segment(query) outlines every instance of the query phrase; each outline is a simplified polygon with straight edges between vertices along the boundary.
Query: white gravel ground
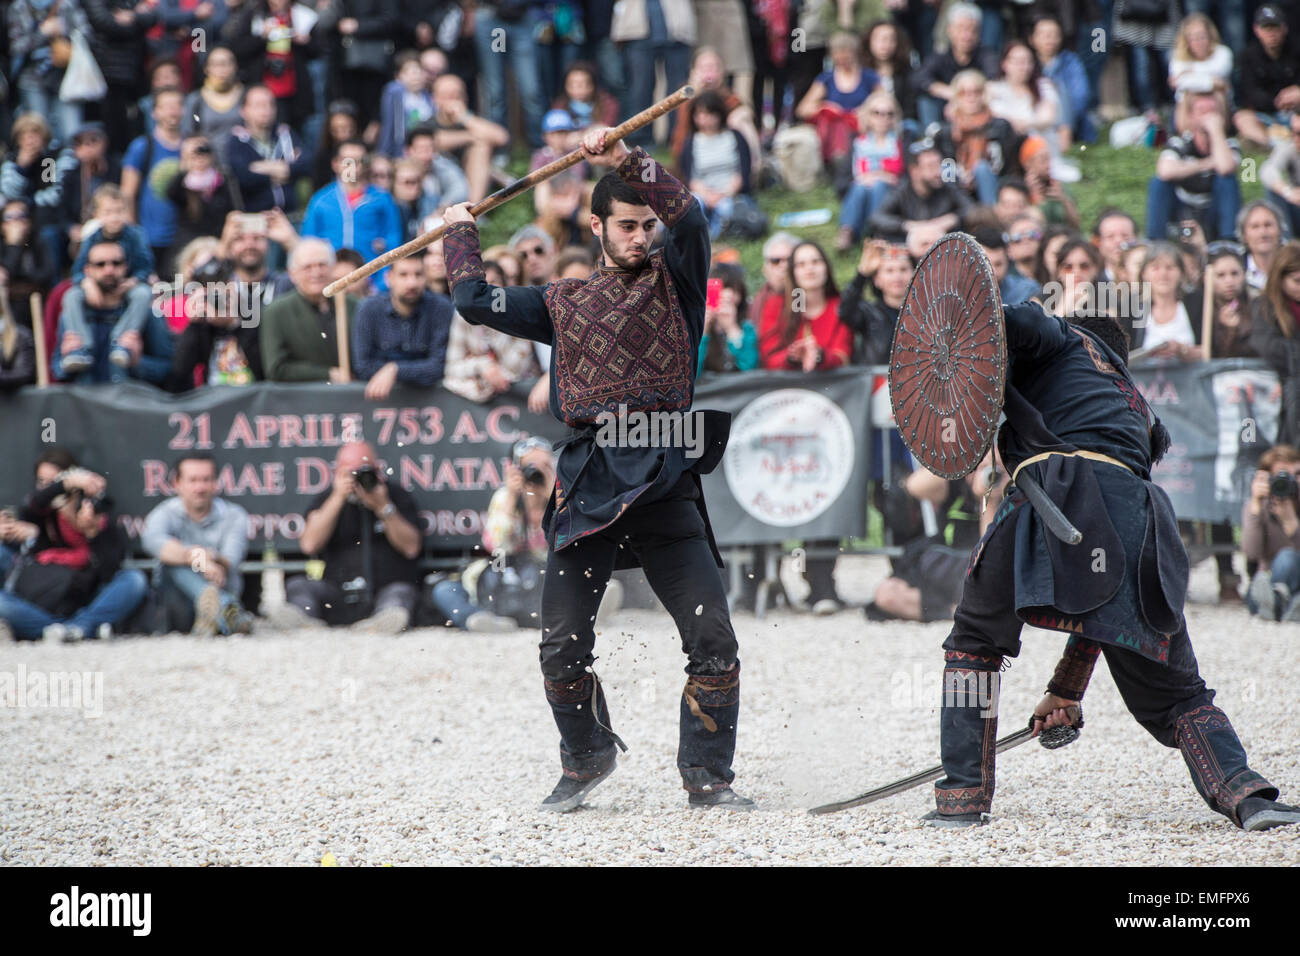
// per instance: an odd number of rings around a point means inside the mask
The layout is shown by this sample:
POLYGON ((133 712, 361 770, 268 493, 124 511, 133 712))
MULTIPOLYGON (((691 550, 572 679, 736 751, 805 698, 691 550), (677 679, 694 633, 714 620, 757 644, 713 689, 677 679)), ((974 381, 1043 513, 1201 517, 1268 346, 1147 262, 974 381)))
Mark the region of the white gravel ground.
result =
MULTIPOLYGON (((558 818, 535 809, 558 777, 558 738, 543 696, 533 632, 486 636, 431 629, 386 639, 325 630, 206 641, 179 636, 76 646, 0 646, 0 674, 41 677, 60 670, 102 673, 102 716, 88 717, 74 708, 29 707, 1 710, 0 864, 317 864, 327 851, 342 865, 461 864, 1296 864, 1300 859, 1300 827, 1244 835, 1198 799, 1178 752, 1159 746, 1127 714, 1102 666, 1086 700, 1087 727, 1077 744, 1053 754, 1031 743, 1001 756, 993 824, 974 831, 934 831, 916 822, 933 804, 929 786, 868 807, 815 818, 805 808, 866 790, 937 762, 942 624, 865 625, 858 611, 821 619, 785 612, 736 618, 744 665, 736 788, 759 801, 760 812, 744 815, 689 810, 674 766, 683 659, 668 616, 642 611, 625 613, 598 639, 599 671, 610 695, 614 725, 632 749, 583 810, 558 818)), ((1300 797, 1299 723, 1300 627, 1259 623, 1240 610, 1194 602, 1189 611, 1200 666, 1247 747, 1253 765, 1293 798, 1300 797)), ((1018 728, 1041 693, 1063 643, 1062 635, 1026 630, 1024 651, 1003 680, 1001 735, 1018 728)), ((879 558, 841 561, 841 593, 863 601, 886 570, 879 558)), ((1212 564, 1194 572, 1193 595, 1207 601, 1215 591, 1212 564)))

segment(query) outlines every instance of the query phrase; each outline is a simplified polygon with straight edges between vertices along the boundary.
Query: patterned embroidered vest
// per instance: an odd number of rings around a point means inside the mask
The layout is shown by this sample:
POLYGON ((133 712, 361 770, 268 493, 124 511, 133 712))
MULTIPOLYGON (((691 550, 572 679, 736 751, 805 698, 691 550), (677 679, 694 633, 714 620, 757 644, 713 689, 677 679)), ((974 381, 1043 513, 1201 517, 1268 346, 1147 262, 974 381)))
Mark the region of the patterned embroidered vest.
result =
POLYGON ((554 326, 556 386, 562 420, 572 426, 593 423, 603 411, 617 415, 621 404, 629 411, 686 410, 691 406, 694 382, 691 341, 660 250, 650 254, 646 267, 634 273, 601 266, 589 280, 556 282, 548 289, 547 302, 554 326))

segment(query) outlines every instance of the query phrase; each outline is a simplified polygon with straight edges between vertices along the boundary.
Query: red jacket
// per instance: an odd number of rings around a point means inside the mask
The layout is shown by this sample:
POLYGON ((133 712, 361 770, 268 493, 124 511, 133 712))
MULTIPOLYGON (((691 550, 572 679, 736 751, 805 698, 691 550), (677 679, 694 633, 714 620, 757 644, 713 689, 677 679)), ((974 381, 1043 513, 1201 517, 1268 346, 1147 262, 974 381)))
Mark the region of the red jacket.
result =
MULTIPOLYGON (((852 331, 839 320, 839 297, 830 298, 822 313, 810 318, 806 315, 802 319, 800 335, 811 333, 823 354, 816 370, 825 371, 837 368, 849 362, 852 346, 852 331)), ((758 331, 759 347, 762 367, 769 370, 787 370, 801 368, 800 364, 787 362, 788 346, 781 346, 781 327, 784 296, 771 296, 764 305, 758 331)))

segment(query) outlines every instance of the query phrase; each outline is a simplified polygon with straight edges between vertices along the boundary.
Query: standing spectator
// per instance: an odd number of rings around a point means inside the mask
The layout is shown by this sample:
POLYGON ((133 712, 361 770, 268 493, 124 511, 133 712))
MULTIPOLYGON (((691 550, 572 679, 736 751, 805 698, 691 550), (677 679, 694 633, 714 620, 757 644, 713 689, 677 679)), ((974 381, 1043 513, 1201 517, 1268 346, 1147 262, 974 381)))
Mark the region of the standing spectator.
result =
POLYGON ((271 618, 285 629, 315 626, 322 622, 370 633, 396 634, 408 626, 415 603, 420 572, 418 560, 423 545, 418 508, 412 497, 398 485, 389 483, 372 447, 361 441, 342 446, 336 459, 332 487, 320 493, 309 506, 300 543, 305 553, 322 557, 325 565, 323 578, 317 582, 300 575, 286 581, 286 602, 271 618))
POLYGON ((788 58, 790 79, 794 105, 803 100, 815 79, 823 72, 828 50, 828 37, 835 24, 832 14, 838 0, 804 0, 799 5, 791 5, 792 24, 781 39, 791 48, 788 58), (797 47, 790 41, 796 35, 800 41, 797 47))
POLYGON ((1104 268, 1102 278, 1115 282, 1123 268, 1123 255, 1125 250, 1137 241, 1137 224, 1133 217, 1126 212, 1114 207, 1108 207, 1100 213, 1093 229, 1093 241, 1101 257, 1104 268))
POLYGON ((1250 304, 1256 296, 1245 282, 1245 271, 1239 248, 1233 243, 1212 243, 1207 250, 1207 267, 1213 274, 1213 314, 1210 358, 1257 358, 1250 342, 1250 304))
POLYGON ((903 154, 904 140, 899 105, 893 96, 883 90, 878 90, 870 95, 858 112, 858 126, 862 132, 852 142, 850 182, 843 198, 835 249, 842 254, 861 240, 869 220, 891 190, 897 186, 904 167, 903 154))
POLYGON ((534 0, 486 0, 475 8, 474 30, 480 75, 488 105, 488 118, 503 129, 507 127, 506 74, 507 60, 511 69, 524 118, 527 139, 532 149, 542 146, 539 122, 545 110, 535 35, 542 5, 534 0))
POLYGON ((916 119, 916 92, 913 80, 912 49, 906 34, 893 22, 884 19, 875 21, 865 30, 863 66, 877 74, 880 90, 892 95, 901 108, 899 114, 906 129, 914 136, 919 130, 916 119))
POLYGON ((36 539, 23 556, 8 588, 0 591, 0 639, 75 641, 108 636, 113 628, 127 620, 144 598, 148 586, 142 571, 120 569, 126 553, 126 538, 112 515, 104 478, 92 472, 75 468, 63 472, 47 485, 33 493, 19 513, 18 519, 37 528, 36 539))
POLYGON ((688 82, 696 93, 695 97, 680 105, 673 114, 673 131, 670 142, 674 161, 680 164, 687 136, 693 131, 692 114, 696 101, 706 92, 712 91, 720 96, 725 108, 725 125, 740 132, 744 136, 754 162, 754 173, 758 172, 761 155, 761 145, 752 109, 725 84, 726 68, 717 51, 710 47, 700 46, 693 54, 688 82))
POLYGON ((1187 85, 1203 89, 1207 82, 1215 92, 1228 96, 1231 92, 1233 65, 1233 52, 1220 42, 1220 35, 1212 20, 1203 13, 1191 13, 1180 23, 1169 65, 1169 85, 1179 97, 1187 85))
POLYGON ((1266 146, 1271 145, 1274 128, 1281 127, 1283 133, 1292 113, 1300 112, 1300 44, 1290 34, 1287 22, 1276 5, 1266 4, 1256 10, 1253 22, 1254 37, 1248 44, 1240 61, 1241 73, 1238 91, 1238 109, 1232 118, 1241 137, 1254 144, 1266 146))
POLYGON ((270 91, 274 108, 271 119, 265 121, 268 128, 276 122, 300 131, 306 119, 314 111, 315 99, 313 79, 308 61, 320 54, 320 47, 312 30, 317 24, 317 13, 311 6, 291 0, 243 0, 241 7, 226 23, 221 32, 222 43, 230 47, 241 67, 240 78, 246 88, 258 87, 270 91))
POLYGON ((395 163, 392 196, 397 207, 402 225, 402 244, 415 238, 421 231, 424 218, 422 207, 424 199, 423 182, 424 178, 422 166, 415 158, 402 158, 395 163))
MULTIPOLYGON (((192 89, 203 82, 198 75, 202 49, 196 50, 195 40, 203 36, 203 47, 214 50, 211 41, 219 36, 229 16, 229 11, 225 0, 158 0, 155 4, 160 21, 149 33, 150 58, 175 58, 181 70, 182 81, 179 85, 185 89, 192 89)), ((213 130, 204 129, 206 133, 213 136, 213 130)))
POLYGON ((853 135, 859 130, 854 114, 879 83, 876 73, 862 65, 858 37, 844 32, 836 32, 830 39, 831 70, 823 72, 816 78, 796 109, 796 116, 816 127, 821 144, 823 162, 832 166, 850 153, 853 135))
POLYGON ((178 393, 206 385, 246 385, 264 379, 258 323, 245 320, 236 285, 224 276, 212 278, 208 293, 200 292, 192 296, 187 308, 189 323, 179 337, 167 390, 178 393))
MULTIPOLYGON (((267 380, 290 382, 314 381, 342 382, 343 374, 339 361, 334 310, 322 293, 329 281, 335 258, 330 245, 322 240, 303 237, 289 256, 289 273, 295 291, 279 297, 265 310, 260 327, 262 357, 267 380)), ((350 335, 356 308, 355 300, 347 299, 348 326, 350 335)))
MULTIPOLYGON (((86 277, 63 296, 59 328, 59 346, 53 363, 56 376, 85 383, 120 382, 126 379, 128 371, 140 362, 152 303, 148 287, 140 283, 127 283, 127 258, 122 244, 108 239, 97 239, 87 244, 86 277)), ((165 359, 169 370, 172 356, 169 349, 165 359)))
POLYGON ((849 361, 852 348, 852 332, 839 319, 839 291, 824 252, 815 242, 803 241, 793 248, 786 278, 786 294, 780 298, 772 297, 766 303, 758 330, 759 348, 763 367, 770 370, 801 369, 805 372, 835 369, 849 361))
POLYGON ((57 245, 57 259, 53 260, 56 271, 62 272, 69 260, 69 247, 78 245, 83 239, 81 224, 93 216, 92 197, 99 187, 107 184, 118 185, 121 180, 121 164, 108 155, 108 141, 103 123, 94 122, 82 124, 73 136, 72 147, 75 163, 61 174, 61 210, 58 224, 62 232, 55 241, 53 235, 48 245, 51 256, 56 255, 53 246, 57 245))
MULTIPOLYGON (((603 0, 580 0, 583 10, 583 19, 586 35, 586 41, 580 55, 582 59, 597 66, 599 72, 598 83, 607 90, 620 90, 626 88, 621 55, 611 35, 613 6, 603 0)), ((597 119, 596 125, 601 125, 597 119)))
MULTIPOLYGON (((202 283, 219 281, 228 270, 219 254, 220 240, 212 236, 200 236, 190 241, 176 255, 176 277, 160 298, 156 298, 154 307, 162 312, 170 332, 179 336, 189 327, 192 316, 203 315, 201 303, 196 307, 197 298, 192 295, 193 285, 187 293, 186 286, 195 282, 202 283)), ((191 384, 200 384, 200 380, 196 378, 191 384)), ((171 391, 175 391, 170 384, 166 387, 171 391)))
POLYGON ((176 208, 165 199, 155 180, 154 173, 163 163, 179 163, 181 145, 180 124, 183 113, 183 93, 174 87, 155 91, 153 107, 154 129, 152 134, 143 135, 132 141, 124 156, 121 189, 127 205, 135 210, 135 219, 144 230, 158 268, 165 274, 171 265, 166 255, 175 237, 177 222, 176 208))
POLYGON ((1272 264, 1282 244, 1287 232, 1283 220, 1275 207, 1267 201, 1256 200, 1245 205, 1238 214, 1235 233, 1238 240, 1244 244, 1247 254, 1245 262, 1245 277, 1248 287, 1256 293, 1264 288, 1272 264))
POLYGON ((227 215, 238 206, 240 198, 236 185, 216 164, 214 144, 205 136, 197 135, 183 139, 179 168, 166 187, 165 194, 176 210, 177 227, 172 248, 178 251, 193 239, 202 236, 218 236, 222 231, 227 215))
POLYGON ((537 14, 537 21, 534 31, 538 72, 544 102, 551 100, 561 91, 561 76, 579 54, 581 45, 585 40, 584 12, 580 3, 570 0, 552 0, 541 7, 537 14))
POLYGON ((932 124, 942 122, 945 105, 951 100, 953 93, 950 84, 959 72, 973 70, 984 76, 996 76, 998 71, 996 50, 980 48, 980 28, 981 14, 978 6, 960 1, 948 6, 946 28, 949 47, 945 52, 931 52, 913 78, 918 95, 917 107, 921 128, 926 131, 932 124))
POLYGON ((291 253, 300 239, 282 210, 273 209, 263 214, 229 213, 221 235, 217 256, 229 265, 232 280, 238 285, 240 302, 246 304, 251 314, 255 308, 260 321, 260 310, 270 305, 279 294, 289 291, 293 287, 286 274, 270 270, 268 263, 269 241, 273 240, 291 253))
POLYGON ((338 99, 329 103, 324 122, 312 156, 312 189, 321 189, 333 180, 332 161, 338 146, 344 142, 361 139, 361 131, 357 118, 357 107, 351 99, 338 99))
POLYGON ((1277 142, 1265 163, 1260 167, 1259 180, 1268 192, 1268 197, 1279 210, 1283 210, 1290 234, 1300 237, 1300 110, 1292 115, 1289 126, 1290 136, 1277 142))
MULTIPOLYGON (((492 152, 504 148, 510 141, 504 124, 478 117, 469 109, 466 85, 461 78, 452 74, 446 74, 434 80, 433 93, 436 109, 430 124, 436 133, 435 145, 438 153, 453 156, 468 178, 470 203, 476 203, 486 196, 490 181, 492 152)), ((529 121, 534 125, 541 123, 539 116, 529 121)))
POLYGON ((431 118, 435 108, 431 91, 431 82, 420 63, 419 54, 411 49, 400 53, 395 61, 396 77, 384 87, 380 110, 380 132, 377 152, 391 158, 400 157, 407 142, 408 132, 425 123, 431 118))
POLYGON ((245 86, 238 79, 238 66, 235 54, 229 47, 217 46, 209 51, 203 65, 204 77, 202 85, 186 98, 182 126, 182 135, 189 136, 200 134, 207 137, 218 160, 225 155, 226 142, 235 127, 241 124, 240 107, 245 86))
POLYGON ((70 35, 75 31, 89 37, 89 25, 79 0, 14 0, 7 5, 9 55, 11 66, 7 73, 22 113, 46 118, 54 124, 54 134, 63 145, 82 123, 81 104, 63 101, 58 94, 68 61, 70 35))
POLYGON ((748 320, 757 328, 769 301, 774 298, 783 298, 786 293, 786 284, 789 273, 789 260, 792 250, 800 241, 798 237, 788 232, 780 231, 767 238, 762 248, 763 263, 762 268, 763 282, 750 302, 748 320))
POLYGON ((1257 298, 1251 308, 1251 344, 1257 354, 1277 372, 1282 396, 1279 418, 1277 442, 1300 446, 1300 330, 1300 255, 1300 242, 1292 241, 1283 246, 1274 260, 1263 294, 1257 298))
MULTIPOLYGON (((143 121, 145 136, 152 135, 154 130, 153 108, 157 91, 165 89, 184 89, 184 82, 179 65, 174 58, 155 59, 149 66, 148 75, 148 91, 137 103, 139 115, 143 121)), ((115 152, 121 150, 121 143, 115 141, 111 146, 115 152)))
MULTIPOLYGON (((8 393, 22 386, 34 384, 36 380, 36 370, 34 340, 30 330, 17 324, 10 308, 7 272, 0 268, 0 393, 8 393)), ((8 569, 0 568, 0 581, 5 575, 8 569)))
POLYGON ((170 629, 187 630, 201 637, 252 633, 252 617, 239 603, 244 580, 239 570, 247 552, 249 523, 247 511, 217 495, 217 466, 209 452, 195 451, 181 453, 171 473, 175 495, 155 507, 147 516, 141 538, 144 548, 159 561, 160 590, 170 629))
POLYGON ((61 219, 62 215, 62 183, 74 165, 74 157, 67 151, 59 153, 52 149, 50 127, 41 116, 28 113, 16 119, 11 130, 12 151, 0 166, 0 196, 5 200, 21 200, 30 207, 35 217, 33 231, 43 245, 51 262, 61 262, 66 245, 61 219))
POLYGON ((1158 104, 1163 84, 1158 78, 1167 75, 1171 51, 1182 14, 1182 4, 1177 0, 1173 0, 1165 7, 1163 15, 1149 5, 1144 5, 1141 11, 1134 9, 1137 5, 1133 0, 1117 0, 1110 40, 1128 46, 1130 91, 1139 109, 1152 113, 1158 104), (1158 59, 1158 66, 1153 68, 1151 58, 1158 59))
POLYGON ((684 147, 681 163, 682 177, 701 204, 710 224, 710 238, 716 239, 734 217, 758 208, 749 193, 751 162, 748 146, 742 134, 735 130, 724 128, 726 110, 722 99, 716 92, 708 91, 695 99, 692 109, 692 125, 694 129, 684 147))
POLYGON ((986 90, 990 113, 1008 122, 1019 137, 1040 136, 1051 149, 1053 178, 1074 181, 1078 179, 1078 169, 1061 158, 1070 143, 1070 129, 1063 117, 1059 95, 1054 84, 1041 75, 1034 53, 1026 43, 1013 40, 1006 45, 1001 64, 1001 79, 989 83, 986 90))
POLYGON ((1242 515, 1242 549, 1248 561, 1258 562, 1260 567, 1252 581, 1246 601, 1251 612, 1271 621, 1298 622, 1300 617, 1300 496, 1297 492, 1296 476, 1300 473, 1300 449, 1288 444, 1277 444, 1261 456, 1242 515))
POLYGON ((41 321, 41 316, 32 317, 30 309, 30 295, 35 292, 46 296, 54 282, 56 274, 44 247, 33 239, 30 208, 21 200, 6 200, 3 204, 2 220, 0 224, 0 274, 5 277, 7 287, 4 296, 8 317, 30 331, 34 321, 41 321))
POLYGON ((757 369, 759 361, 758 342, 755 327, 746 317, 748 305, 743 268, 736 264, 718 263, 711 268, 709 283, 718 283, 715 303, 711 304, 712 293, 706 301, 704 332, 698 349, 697 374, 708 372, 743 372, 757 369))
POLYGON ((552 102, 552 108, 565 109, 574 120, 575 128, 580 130, 592 126, 616 126, 619 121, 619 101, 599 84, 596 67, 587 61, 579 60, 570 64, 563 75, 560 91, 552 102))
POLYGON ((726 72, 733 76, 734 86, 746 102, 753 102, 754 63, 749 33, 749 23, 742 0, 693 0, 697 33, 697 46, 714 48, 726 66, 726 72))
POLYGON ((957 227, 972 204, 966 193, 953 184, 944 181, 941 154, 931 140, 921 140, 909 147, 906 159, 907 179, 892 190, 873 215, 870 222, 874 236, 895 243, 904 243, 914 258, 919 258, 930 245, 945 233, 957 227))
MULTIPOLYGON (((415 209, 421 217, 434 215, 447 206, 459 202, 466 201, 470 193, 470 183, 465 173, 454 160, 438 151, 437 146, 439 135, 426 126, 408 130, 405 142, 405 159, 417 165, 418 200, 415 209)), ((486 161, 486 149, 482 158, 486 161)))
POLYGON ((130 106, 141 93, 141 67, 147 60, 146 32, 160 20, 154 6, 135 0, 80 0, 92 30, 89 36, 91 50, 107 84, 108 92, 101 102, 101 117, 107 127, 110 143, 118 146, 129 141, 139 127, 131 122, 130 106))
MULTIPOLYGON (((314 194, 308 204, 301 230, 303 237, 313 236, 327 240, 335 248, 351 248, 368 257, 374 257, 400 245, 402 233, 400 214, 391 196, 368 182, 368 156, 364 144, 354 141, 340 145, 335 156, 335 182, 314 194)), ((381 290, 385 289, 386 269, 375 275, 374 284, 381 290)))
MULTIPOLYGON (((624 111, 631 116, 651 106, 657 62, 663 62, 667 89, 676 91, 687 79, 691 50, 697 40, 695 13, 689 0, 626 0, 616 6, 611 29, 611 38, 621 45, 628 87, 624 111)), ((648 125, 624 139, 629 148, 652 145, 653 129, 648 125)))
POLYGON ((1170 223, 1183 218, 1194 218, 1211 239, 1231 237, 1235 233, 1236 218, 1241 207, 1240 188, 1236 174, 1242 156, 1236 140, 1227 136, 1225 115, 1219 98, 1213 93, 1188 91, 1176 112, 1182 117, 1178 125, 1180 135, 1170 138, 1157 159, 1156 172, 1148 184, 1147 217, 1147 237, 1154 240, 1165 238, 1170 223))
POLYGON ((383 89, 392 74, 392 61, 400 20, 400 10, 398 0, 325 0, 319 7, 321 18, 315 30, 330 40, 336 92, 346 90, 357 104, 363 140, 370 145, 377 140, 379 129, 379 110, 383 89))
MULTIPOLYGON (((1096 104, 1096 97, 1081 59, 1073 51, 1063 48, 1064 41, 1061 22, 1049 13, 1035 20, 1029 40, 1044 77, 1053 83, 1059 96, 1061 108, 1061 122, 1068 130, 1071 139, 1087 143, 1095 142, 1097 133, 1089 112, 1096 104)), ((1062 138, 1061 151, 1069 148, 1070 140, 1062 138)))
POLYGON ((275 122, 276 110, 274 95, 264 86, 250 86, 245 90, 241 113, 242 125, 235 127, 227 144, 227 161, 231 174, 238 184, 243 201, 243 209, 249 212, 263 212, 274 208, 290 213, 297 207, 297 200, 292 184, 297 178, 307 174, 310 168, 310 157, 304 152, 296 135, 288 124, 275 122))
POLYGON ((969 194, 974 194, 981 205, 992 205, 997 201, 998 179, 1015 161, 1018 136, 1008 121, 994 115, 989 106, 985 78, 975 70, 963 70, 953 77, 949 86, 949 98, 945 113, 949 121, 938 133, 935 143, 945 158, 955 164, 961 187, 969 194))
POLYGON ((454 310, 449 299, 426 290, 422 263, 413 256, 394 262, 389 271, 389 290, 387 295, 377 294, 366 299, 358 309, 352 332, 352 362, 358 376, 366 380, 365 397, 373 402, 386 400, 395 384, 430 388, 442 381, 447 353, 448 336, 454 310))
POLYGON ((788 118, 785 105, 790 72, 789 65, 791 50, 790 38, 792 0, 757 0, 750 4, 750 34, 756 70, 754 80, 753 101, 758 112, 759 125, 767 130, 784 125, 788 118), (772 86, 771 93, 767 93, 767 83, 770 78, 772 86))

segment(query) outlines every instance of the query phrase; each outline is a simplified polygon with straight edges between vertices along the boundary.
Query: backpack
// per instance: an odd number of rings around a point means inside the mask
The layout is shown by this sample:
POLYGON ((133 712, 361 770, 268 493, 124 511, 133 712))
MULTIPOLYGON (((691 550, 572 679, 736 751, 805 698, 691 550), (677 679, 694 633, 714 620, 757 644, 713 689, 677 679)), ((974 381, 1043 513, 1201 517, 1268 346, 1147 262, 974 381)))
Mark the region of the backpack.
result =
POLYGON ((786 188, 796 192, 806 192, 814 188, 822 170, 821 147, 820 140, 814 128, 807 124, 797 124, 779 131, 773 139, 773 156, 779 166, 781 178, 786 188))

